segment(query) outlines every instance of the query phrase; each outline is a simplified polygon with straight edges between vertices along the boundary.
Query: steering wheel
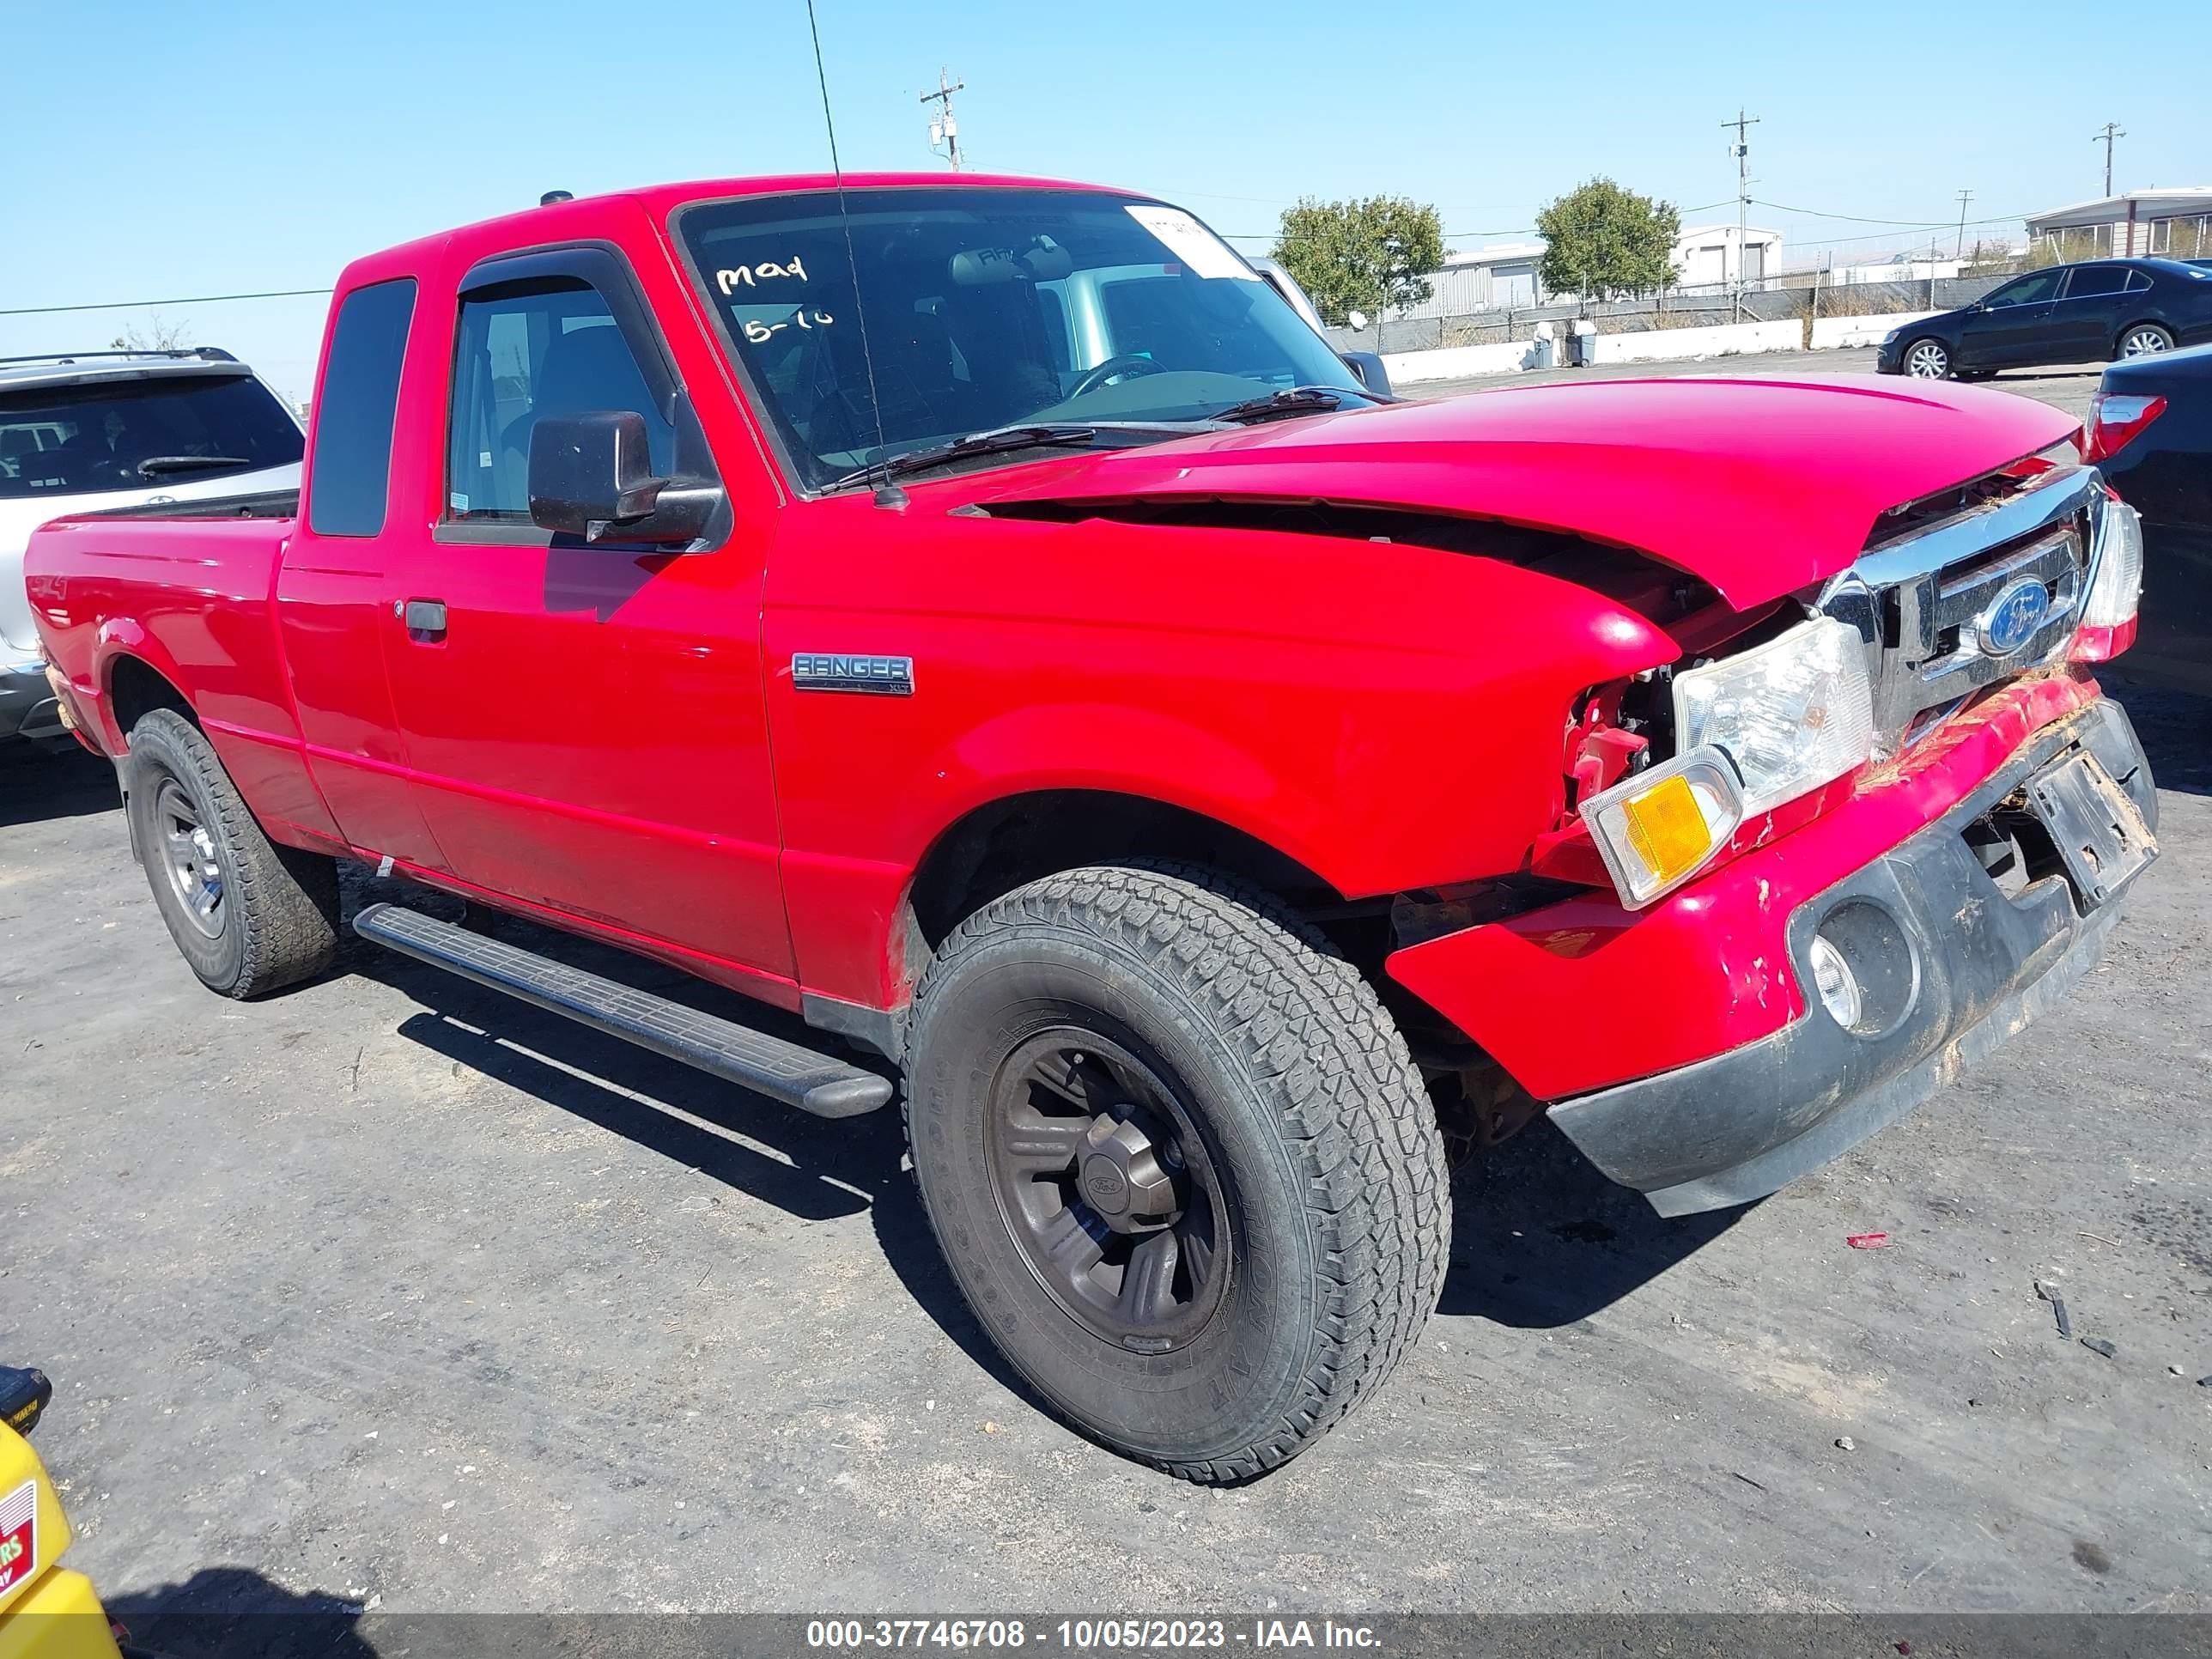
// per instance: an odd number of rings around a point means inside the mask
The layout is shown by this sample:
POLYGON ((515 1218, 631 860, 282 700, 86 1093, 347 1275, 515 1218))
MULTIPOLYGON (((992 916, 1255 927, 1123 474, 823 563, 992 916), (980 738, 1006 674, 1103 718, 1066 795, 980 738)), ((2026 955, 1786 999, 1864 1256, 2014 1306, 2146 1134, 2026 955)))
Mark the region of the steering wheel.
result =
POLYGON ((1086 373, 1066 396, 1071 400, 1125 378, 1140 377, 1166 372, 1164 366, 1148 357, 1133 355, 1119 355, 1109 358, 1086 373))

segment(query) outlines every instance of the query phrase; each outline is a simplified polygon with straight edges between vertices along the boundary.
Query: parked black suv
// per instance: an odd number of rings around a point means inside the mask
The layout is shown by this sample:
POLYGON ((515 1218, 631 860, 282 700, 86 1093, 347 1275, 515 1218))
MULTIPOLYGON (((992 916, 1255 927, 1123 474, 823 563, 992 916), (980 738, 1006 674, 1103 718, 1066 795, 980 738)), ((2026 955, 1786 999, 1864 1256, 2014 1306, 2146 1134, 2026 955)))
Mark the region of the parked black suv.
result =
POLYGON ((2016 277, 1968 307, 1912 321, 1892 331, 1880 345, 1879 371, 1923 378, 1983 379, 2002 368, 2046 364, 2106 362, 2212 340, 2212 268, 2182 261, 2144 258, 2101 260, 2043 268, 2016 277))

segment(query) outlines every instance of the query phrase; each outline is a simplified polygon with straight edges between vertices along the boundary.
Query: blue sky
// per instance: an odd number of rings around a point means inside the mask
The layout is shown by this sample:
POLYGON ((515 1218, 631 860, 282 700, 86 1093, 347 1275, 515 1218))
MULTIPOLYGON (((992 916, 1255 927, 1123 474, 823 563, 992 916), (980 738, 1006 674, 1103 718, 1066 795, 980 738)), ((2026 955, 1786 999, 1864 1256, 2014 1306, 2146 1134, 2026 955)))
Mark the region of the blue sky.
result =
MULTIPOLYGON (((2019 232, 2018 214, 2102 193, 2100 124, 2120 121, 2118 186, 2212 183, 2212 9, 2199 0, 2136 0, 2120 21, 2077 1, 1965 6, 1866 0, 1848 9, 1587 4, 1535 9, 1385 0, 1360 6, 1122 0, 1091 11, 1004 0, 817 0, 846 166, 933 167, 919 97, 945 64, 968 83, 957 107, 971 166, 1121 183, 1181 201, 1225 233, 1267 232, 1293 198, 1393 191, 1437 204, 1462 246, 1524 230, 1541 203, 1600 172, 1716 219, 1731 217, 1735 174, 1721 121, 1749 106, 1755 198, 1833 215, 1954 222, 1961 187, 1990 233, 2019 232)), ((526 204, 552 186, 585 192, 659 179, 818 168, 827 156, 802 0, 666 0, 631 7, 564 0, 386 0, 360 7, 224 0, 189 6, 134 0, 2 1, 14 146, 0 226, 0 308, 322 286, 356 253, 526 204)), ((167 308, 198 342, 229 345, 295 397, 309 388, 324 301, 310 299, 167 308)), ((1788 264, 1832 250, 1839 263, 1905 246, 1914 230, 1759 208, 1754 218, 1784 229, 1788 264)), ((106 311, 0 319, 0 355, 101 345, 144 313, 106 311)))

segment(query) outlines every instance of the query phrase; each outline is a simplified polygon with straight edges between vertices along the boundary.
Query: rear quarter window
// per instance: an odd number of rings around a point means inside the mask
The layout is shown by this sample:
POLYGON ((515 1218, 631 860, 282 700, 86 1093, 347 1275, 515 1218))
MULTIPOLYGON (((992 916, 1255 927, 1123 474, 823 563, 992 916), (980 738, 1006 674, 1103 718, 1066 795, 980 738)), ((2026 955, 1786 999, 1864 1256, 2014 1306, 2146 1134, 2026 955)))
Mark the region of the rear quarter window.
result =
POLYGON ((309 529, 319 535, 359 537, 378 535, 385 521, 398 383, 417 287, 413 278, 400 278, 356 289, 342 303, 332 335, 316 411, 306 518, 309 529))

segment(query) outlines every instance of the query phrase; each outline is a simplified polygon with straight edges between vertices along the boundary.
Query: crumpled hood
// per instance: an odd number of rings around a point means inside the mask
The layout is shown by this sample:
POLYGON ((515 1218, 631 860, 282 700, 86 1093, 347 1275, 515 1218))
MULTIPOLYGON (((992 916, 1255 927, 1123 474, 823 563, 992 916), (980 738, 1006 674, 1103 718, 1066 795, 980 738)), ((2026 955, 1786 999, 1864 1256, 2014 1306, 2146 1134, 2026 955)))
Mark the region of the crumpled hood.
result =
POLYGON ((1827 578, 1856 559, 1881 512, 1968 480, 2063 441, 2078 424, 2057 409, 2010 393, 1866 376, 1799 381, 1680 377, 1556 383, 1322 415, 1103 454, 982 501, 981 505, 1235 500, 1334 502, 1423 511, 1551 529, 1638 550, 1706 580, 1737 609, 1760 604, 1827 578))

